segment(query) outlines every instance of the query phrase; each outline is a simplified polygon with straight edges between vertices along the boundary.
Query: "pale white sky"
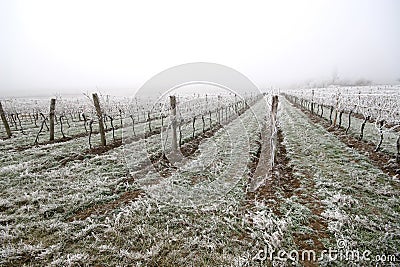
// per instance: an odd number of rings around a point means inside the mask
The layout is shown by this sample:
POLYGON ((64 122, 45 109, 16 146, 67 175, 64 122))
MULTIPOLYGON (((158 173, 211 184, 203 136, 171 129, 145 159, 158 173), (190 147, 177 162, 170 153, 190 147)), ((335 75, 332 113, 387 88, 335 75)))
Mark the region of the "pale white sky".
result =
POLYGON ((197 61, 218 63, 234 68, 248 77, 259 87, 284 86, 310 79, 328 79, 336 69, 340 77, 348 79, 366 78, 378 82, 393 82, 400 77, 400 1, 393 0, 357 1, 207 1, 98 1, 50 0, 24 1, 0 0, 0 92, 2 96, 63 93, 76 93, 98 89, 119 95, 139 87, 154 75, 176 65, 197 61))

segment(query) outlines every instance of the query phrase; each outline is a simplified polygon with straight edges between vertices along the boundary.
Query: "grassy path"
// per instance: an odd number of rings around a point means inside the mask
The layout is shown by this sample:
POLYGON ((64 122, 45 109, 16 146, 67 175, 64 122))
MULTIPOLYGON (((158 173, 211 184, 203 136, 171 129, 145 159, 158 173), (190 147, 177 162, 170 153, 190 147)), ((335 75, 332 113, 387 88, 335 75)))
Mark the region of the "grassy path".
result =
MULTIPOLYGON (((282 196, 280 208, 282 213, 289 212, 293 223, 293 242, 301 249, 308 249, 337 248, 338 242, 345 245, 344 249, 363 251, 367 249, 371 251, 370 258, 375 260, 375 255, 395 255, 400 260, 398 249, 400 245, 400 210, 399 187, 391 181, 393 179, 371 164, 367 157, 348 147, 321 126, 312 123, 307 116, 281 97, 280 119, 287 155, 292 172, 292 181, 299 182, 294 194, 286 198, 282 196)), ((339 261, 334 264, 346 266, 349 262, 339 261)), ((364 262, 363 265, 373 265, 373 262, 364 262)))

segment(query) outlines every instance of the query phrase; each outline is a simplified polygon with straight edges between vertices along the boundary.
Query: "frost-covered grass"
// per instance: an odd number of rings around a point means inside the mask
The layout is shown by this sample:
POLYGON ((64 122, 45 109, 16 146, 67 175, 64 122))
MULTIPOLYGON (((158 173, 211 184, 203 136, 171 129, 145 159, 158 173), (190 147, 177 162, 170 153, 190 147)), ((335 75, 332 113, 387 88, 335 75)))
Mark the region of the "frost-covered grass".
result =
MULTIPOLYGON (((249 159, 250 141, 257 139, 257 135, 262 126, 255 116, 250 111, 242 117, 239 117, 235 123, 228 124, 216 133, 212 138, 204 139, 199 148, 200 155, 194 159, 186 162, 179 169, 176 173, 158 183, 145 187, 150 194, 160 200, 180 206, 188 206, 209 204, 210 201, 215 202, 233 187, 235 186, 236 182, 246 175, 248 170, 247 165, 249 159)), ((161 180, 157 172, 152 171, 148 173, 149 174, 138 182, 145 184, 157 179, 161 180)), ((257 115, 259 116, 266 111, 259 107, 263 103, 260 103, 254 107, 254 112, 262 113, 257 115)))
MULTIPOLYGON (((82 144, 78 140, 34 148, 20 152, 11 152, 8 159, 2 161, 1 170, 0 233, 1 245, 0 264, 12 266, 25 264, 39 266, 69 266, 82 265, 123 266, 129 265, 188 266, 240 265, 251 260, 259 248, 267 244, 279 248, 286 229, 286 219, 276 217, 264 203, 256 203, 244 209, 248 169, 249 152, 255 149, 250 141, 257 138, 260 127, 250 110, 201 144, 199 155, 182 163, 180 172, 145 189, 145 195, 100 215, 93 214, 85 219, 70 220, 76 213, 90 207, 115 200, 123 193, 138 189, 147 178, 155 175, 154 171, 132 183, 126 183, 127 175, 140 171, 140 162, 147 160, 147 150, 157 150, 151 146, 159 146, 159 135, 147 139, 126 144, 101 155, 69 162, 61 167, 56 157, 69 155, 82 150, 82 144), (207 179, 196 180, 192 185, 186 182, 201 173, 206 173, 207 179), (170 195, 184 201, 185 205, 161 197, 170 195), (194 205, 187 205, 191 198, 194 205), (156 195, 163 189, 164 194, 156 195)), ((267 113, 263 105, 259 104, 252 109, 259 115, 267 113)))
MULTIPOLYGON (((329 233, 334 237, 334 241, 324 240, 327 246, 335 247, 337 240, 345 240, 349 249, 357 249, 361 251, 368 249, 375 255, 385 254, 400 257, 398 250, 400 246, 400 211, 399 184, 370 163, 367 157, 348 147, 321 126, 313 124, 301 111, 292 107, 286 100, 282 100, 281 127, 285 136, 285 142, 294 170, 294 175, 302 181, 302 190, 307 191, 321 200, 324 209, 320 219, 327 221, 329 233), (304 183, 311 179, 312 183, 304 183)), ((337 263, 346 267, 348 262, 337 263)), ((303 209, 308 209, 307 205, 303 209)))
MULTIPOLYGON (((160 135, 155 135, 143 140, 128 143, 100 155, 68 162, 64 167, 60 163, 60 158, 78 154, 86 148, 87 138, 78 138, 64 143, 47 145, 19 152, 12 150, 5 154, 5 147, 11 147, 7 140, 0 144, 3 149, 0 170, 0 265, 10 266, 148 266, 254 266, 266 264, 254 259, 259 251, 265 248, 292 250, 298 249, 295 234, 319 234, 307 223, 310 219, 325 220, 330 236, 319 238, 327 246, 335 246, 335 239, 345 238, 353 247, 370 249, 375 253, 396 253, 399 246, 399 207, 398 188, 394 188, 388 177, 370 164, 367 158, 348 148, 321 127, 310 124, 306 116, 281 99, 280 125, 294 174, 300 181, 299 193, 287 198, 278 189, 280 216, 273 212, 268 198, 265 202, 246 199, 250 156, 257 150, 254 141, 258 139, 260 118, 268 114, 262 101, 200 144, 198 153, 175 165, 180 169, 163 179, 150 167, 143 173, 143 166, 149 164, 148 151, 160 151, 160 135), (119 199, 124 193, 134 191, 140 188, 145 192, 136 199, 114 206, 105 213, 94 213, 85 218, 73 217, 78 213, 119 199), (319 198, 322 211, 320 215, 314 214, 313 206, 315 202, 305 203, 301 195, 319 198)), ((184 138, 192 134, 188 126, 184 131, 184 138)), ((292 264, 274 259, 274 263, 284 265, 292 264)), ((195 127, 201 131, 203 123, 199 120, 195 127)))

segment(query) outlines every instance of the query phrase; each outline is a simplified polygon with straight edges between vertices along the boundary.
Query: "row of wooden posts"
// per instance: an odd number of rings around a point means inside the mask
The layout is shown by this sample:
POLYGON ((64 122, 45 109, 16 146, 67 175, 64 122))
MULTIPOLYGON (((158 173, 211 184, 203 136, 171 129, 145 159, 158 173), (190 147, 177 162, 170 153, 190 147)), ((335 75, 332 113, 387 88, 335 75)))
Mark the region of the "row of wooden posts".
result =
MULTIPOLYGON (((46 123, 47 118, 44 117, 43 121, 36 139, 34 143, 37 143, 39 135, 45 125, 49 131, 49 140, 54 142, 55 136, 55 115, 56 99, 52 98, 50 103, 49 122, 49 128, 46 123)), ((100 101, 97 93, 93 93, 92 98, 93 96, 93 101, 98 119, 99 128, 99 132, 102 146, 106 146, 107 143, 105 133, 105 129, 103 119, 103 115, 102 110, 100 105, 100 101)), ((177 138, 176 129, 177 131, 176 108, 176 96, 170 96, 171 113, 172 117, 172 128, 173 132, 172 139, 172 146, 174 150, 178 149, 177 138)), ((9 138, 13 135, 5 113, 0 101, 0 113, 2 121, 7 133, 7 137, 9 138)), ((148 113, 149 119, 150 121, 150 115, 148 113)), ((85 121, 86 123, 86 117, 84 117, 85 121)))
MULTIPOLYGON (((36 137, 35 144, 38 144, 38 139, 40 134, 45 126, 49 132, 49 140, 54 142, 55 138, 55 123, 56 115, 55 117, 56 100, 54 97, 50 102, 49 118, 46 118, 42 113, 43 119, 39 132, 36 137), (49 125, 48 127, 46 121, 49 121, 49 125)), ((177 104, 175 96, 170 96, 170 113, 171 117, 172 139, 172 148, 174 151, 178 150, 178 140, 177 129, 178 125, 177 120, 177 104)), ((104 116, 102 112, 98 95, 94 92, 92 95, 97 117, 98 119, 100 139, 101 139, 101 146, 106 146, 107 142, 105 134, 105 125, 103 120, 104 116)), ((12 133, 9 124, 7 120, 6 116, 0 101, 0 114, 5 128, 9 139, 12 135, 12 133)), ((234 108, 237 114, 239 106, 236 102, 234 108)), ((90 133, 92 133, 92 126, 93 120, 90 120, 89 126, 91 130, 90 133)), ((221 118, 219 112, 217 114, 218 123, 220 123, 221 118)), ((85 115, 83 114, 86 130, 86 123, 87 119, 85 115)), ((247 105, 246 102, 242 102, 243 106, 247 105)), ((203 123, 204 125, 204 118, 202 115, 203 123)), ((62 137, 65 137, 64 132, 62 137)), ((219 101, 221 100, 219 95, 219 101)), ((60 119, 64 116, 60 116, 60 119)), ((122 124, 122 118, 121 120, 121 126, 122 124)), ((150 116, 149 119, 149 124, 150 122, 150 116)), ((211 117, 210 118, 210 124, 211 122, 211 117)), ((90 145, 90 139, 89 142, 90 145)))
POLYGON ((278 97, 279 96, 276 95, 272 96, 271 114, 270 112, 271 119, 271 123, 270 127, 271 135, 270 143, 271 153, 271 167, 275 166, 277 159, 276 161, 278 142, 278 128, 277 121, 278 101, 278 97))
MULTIPOLYGON (((102 118, 102 112, 101 110, 100 103, 98 95, 95 92, 93 95, 93 100, 96 110, 97 115, 99 120, 99 130, 101 138, 101 143, 104 147, 106 144, 106 142, 104 126, 102 118)), ((50 122, 49 129, 50 134, 49 139, 50 141, 54 141, 55 135, 55 130, 54 132, 55 126, 55 113, 56 99, 52 98, 50 103, 50 107, 49 118, 50 122)), ((7 137, 11 139, 12 135, 11 129, 8 122, 1 101, 0 103, 0 116, 7 134, 7 137)), ((43 128, 43 124, 45 123, 46 119, 44 119, 41 128, 43 128)))
MULTIPOLYGON (((346 112, 342 109, 338 111, 338 106, 337 101, 335 106, 331 106, 327 105, 319 104, 309 100, 290 95, 285 95, 285 97, 294 103, 299 105, 304 108, 310 110, 311 113, 322 118, 324 113, 324 108, 328 108, 330 110, 329 121, 332 127, 342 128, 342 115, 346 112)), ((379 140, 376 145, 375 152, 381 150, 381 144, 382 146, 384 135, 383 137, 384 120, 378 120, 377 123, 379 134, 379 140)), ((367 122, 371 120, 371 115, 365 115, 363 120, 361 124, 360 131, 358 138, 359 142, 363 139, 364 135, 364 130, 367 122)), ((351 119, 354 114, 353 109, 348 112, 348 123, 345 133, 348 134, 351 126, 351 119)), ((399 134, 396 143, 397 152, 396 157, 397 161, 400 162, 400 136, 399 134)))

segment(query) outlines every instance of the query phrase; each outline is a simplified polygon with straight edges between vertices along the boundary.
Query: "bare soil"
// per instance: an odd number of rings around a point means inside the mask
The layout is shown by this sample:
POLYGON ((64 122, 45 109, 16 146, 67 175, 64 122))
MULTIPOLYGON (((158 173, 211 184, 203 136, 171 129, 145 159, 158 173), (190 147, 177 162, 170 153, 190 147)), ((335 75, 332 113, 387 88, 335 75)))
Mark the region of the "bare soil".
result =
POLYGON ((113 210, 120 206, 124 204, 128 204, 129 202, 134 201, 141 196, 145 194, 143 190, 136 190, 134 191, 130 191, 126 192, 123 194, 117 199, 111 202, 102 204, 98 204, 86 209, 80 211, 68 219, 68 221, 80 220, 84 220, 92 215, 102 215, 107 213, 111 210, 113 210))
MULTIPOLYGON (((269 179, 254 192, 248 193, 248 199, 267 200, 267 203, 274 203, 269 205, 271 209, 277 216, 284 216, 280 210, 280 207, 283 203, 284 199, 277 193, 282 191, 284 198, 289 198, 295 195, 299 198, 300 203, 308 207, 315 216, 305 225, 313 230, 311 234, 295 232, 293 234, 294 240, 298 248, 299 255, 304 250, 313 250, 317 252, 326 249, 321 240, 329 237, 327 228, 329 224, 320 216, 324 209, 320 199, 309 190, 305 194, 295 189, 301 188, 301 183, 293 174, 293 169, 288 158, 286 148, 283 142, 284 137, 280 128, 278 131, 278 140, 277 163, 268 174, 269 179)), ((309 189, 315 185, 311 174, 307 176, 307 181, 302 181, 303 183, 307 183, 309 189)), ((301 263, 305 266, 317 266, 316 262, 310 261, 302 261, 301 263)))

